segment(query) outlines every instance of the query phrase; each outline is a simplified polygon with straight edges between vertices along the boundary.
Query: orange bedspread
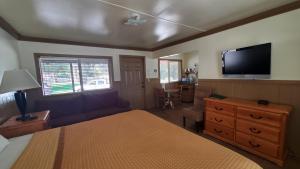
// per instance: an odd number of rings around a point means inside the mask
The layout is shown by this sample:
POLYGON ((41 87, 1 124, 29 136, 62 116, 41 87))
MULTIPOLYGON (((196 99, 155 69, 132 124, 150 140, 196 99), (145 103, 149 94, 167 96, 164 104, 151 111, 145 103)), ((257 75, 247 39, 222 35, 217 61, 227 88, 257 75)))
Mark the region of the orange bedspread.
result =
POLYGON ((167 122, 149 113, 139 110, 132 111, 81 123, 65 127, 62 129, 58 128, 36 133, 22 155, 15 164, 13 169, 39 169, 43 168, 50 169, 118 169, 122 168, 131 169, 211 169, 257 169, 261 167, 247 158, 224 147, 167 122))

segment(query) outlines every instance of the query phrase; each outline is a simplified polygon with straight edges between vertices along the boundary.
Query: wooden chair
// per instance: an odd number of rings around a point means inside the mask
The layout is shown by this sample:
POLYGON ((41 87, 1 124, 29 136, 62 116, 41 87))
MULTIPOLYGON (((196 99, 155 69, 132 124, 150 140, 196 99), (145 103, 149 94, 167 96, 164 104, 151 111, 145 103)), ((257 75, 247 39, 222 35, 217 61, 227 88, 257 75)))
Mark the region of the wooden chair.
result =
POLYGON ((204 99, 205 97, 209 97, 212 93, 212 88, 203 86, 197 86, 195 90, 194 103, 193 107, 185 108, 183 110, 183 126, 186 127, 186 118, 191 119, 195 121, 196 127, 197 132, 199 132, 201 126, 201 122, 203 127, 204 103, 204 99))
POLYGON ((169 106, 168 104, 166 105, 170 107, 169 108, 173 109, 174 107, 175 106, 181 104, 182 97, 182 93, 181 84, 180 86, 179 82, 173 82, 164 84, 165 86, 164 85, 165 90, 179 89, 178 90, 178 92, 173 92, 168 95, 169 94, 165 94, 167 95, 166 97, 167 101, 170 101, 171 103, 169 106), (167 97, 168 96, 170 97, 167 97))
POLYGON ((179 86, 176 88, 179 89, 178 92, 174 93, 171 94, 171 99, 175 106, 181 104, 182 100, 182 88, 183 87, 179 86))

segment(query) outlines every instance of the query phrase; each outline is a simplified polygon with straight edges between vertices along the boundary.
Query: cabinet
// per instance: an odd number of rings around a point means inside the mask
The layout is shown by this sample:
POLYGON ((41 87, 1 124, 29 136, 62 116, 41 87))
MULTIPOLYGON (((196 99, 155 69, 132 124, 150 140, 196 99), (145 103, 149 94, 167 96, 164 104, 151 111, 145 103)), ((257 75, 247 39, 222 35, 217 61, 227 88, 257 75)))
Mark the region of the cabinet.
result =
POLYGON ((181 101, 184 102, 193 102, 194 100, 194 93, 195 89, 194 84, 183 84, 185 85, 181 85, 181 101))
POLYGON ((0 126, 0 134, 7 138, 10 138, 20 136, 27 134, 30 134, 35 132, 44 130, 48 128, 48 124, 49 116, 50 111, 49 110, 45 111, 33 113, 31 113, 37 116, 37 118, 32 120, 23 122, 24 121, 16 121, 16 118, 20 115, 14 116, 9 119, 4 123, 0 126))
POLYGON ((244 150, 245 150, 272 161, 282 167, 286 153, 285 144, 285 135, 288 115, 292 111, 292 107, 287 105, 272 104, 266 105, 259 105, 254 101, 239 99, 227 98, 222 100, 211 98, 205 98, 205 126, 204 133, 226 142, 237 146, 244 150))

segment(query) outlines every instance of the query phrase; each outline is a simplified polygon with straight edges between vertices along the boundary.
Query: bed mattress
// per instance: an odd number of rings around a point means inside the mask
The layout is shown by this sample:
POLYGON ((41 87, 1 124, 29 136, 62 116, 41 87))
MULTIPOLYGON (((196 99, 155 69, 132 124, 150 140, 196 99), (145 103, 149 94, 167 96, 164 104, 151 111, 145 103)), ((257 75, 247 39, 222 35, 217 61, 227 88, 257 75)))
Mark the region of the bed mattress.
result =
POLYGON ((235 152, 200 136, 194 134, 144 111, 138 110, 132 111, 94 120, 68 126, 35 133, 22 154, 14 164, 12 169, 84 169, 118 169, 122 168, 129 169, 215 169, 257 169, 261 168, 258 164, 235 152))

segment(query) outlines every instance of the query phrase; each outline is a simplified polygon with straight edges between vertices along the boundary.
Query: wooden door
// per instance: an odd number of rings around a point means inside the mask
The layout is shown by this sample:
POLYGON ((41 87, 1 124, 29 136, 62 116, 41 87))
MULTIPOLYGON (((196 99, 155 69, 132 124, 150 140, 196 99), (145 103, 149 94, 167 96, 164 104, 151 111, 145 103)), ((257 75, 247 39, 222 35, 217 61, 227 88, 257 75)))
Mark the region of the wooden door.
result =
POLYGON ((144 109, 145 107, 145 68, 144 64, 145 59, 144 57, 124 56, 120 56, 121 81, 121 89, 120 94, 122 98, 129 101, 131 105, 132 108, 137 109, 144 109))

